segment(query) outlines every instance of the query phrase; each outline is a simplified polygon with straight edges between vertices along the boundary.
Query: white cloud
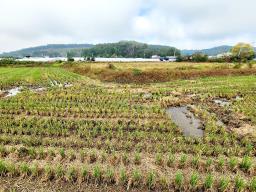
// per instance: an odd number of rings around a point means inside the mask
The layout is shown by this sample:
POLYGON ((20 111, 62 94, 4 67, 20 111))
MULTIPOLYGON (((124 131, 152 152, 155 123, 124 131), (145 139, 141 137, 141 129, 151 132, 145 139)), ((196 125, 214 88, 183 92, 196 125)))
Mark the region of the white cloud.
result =
POLYGON ((88 43, 111 42, 128 39, 152 43, 158 43, 176 46, 180 48, 200 48, 226 44, 233 44, 239 41, 253 42, 256 34, 256 27, 255 12, 256 2, 252 0, 160 0, 51 0, 0 0, 1 9, 0 16, 0 52, 13 50, 25 47, 51 43, 88 43))

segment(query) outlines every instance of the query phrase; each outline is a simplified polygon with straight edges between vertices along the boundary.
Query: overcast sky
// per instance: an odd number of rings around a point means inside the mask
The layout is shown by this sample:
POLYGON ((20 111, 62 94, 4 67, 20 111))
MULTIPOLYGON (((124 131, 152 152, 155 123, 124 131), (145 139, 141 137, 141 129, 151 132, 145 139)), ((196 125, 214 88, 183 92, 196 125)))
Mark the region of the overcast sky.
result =
POLYGON ((26 47, 56 43, 91 43, 114 42, 122 40, 134 40, 149 43, 170 45, 175 46, 181 49, 192 49, 207 48, 219 45, 231 45, 243 41, 251 43, 256 42, 256 0, 0 0, 0 52, 14 50, 26 47))

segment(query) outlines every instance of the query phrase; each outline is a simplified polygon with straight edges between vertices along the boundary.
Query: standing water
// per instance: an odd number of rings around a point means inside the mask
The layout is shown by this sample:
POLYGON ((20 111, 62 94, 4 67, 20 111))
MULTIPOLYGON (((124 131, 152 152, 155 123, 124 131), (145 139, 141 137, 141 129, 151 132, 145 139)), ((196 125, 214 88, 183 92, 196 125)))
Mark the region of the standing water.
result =
POLYGON ((203 127, 202 126, 201 122, 199 119, 195 118, 194 114, 189 111, 187 107, 171 107, 167 109, 167 113, 172 120, 176 125, 182 129, 185 136, 202 137, 203 137, 203 130, 199 128, 203 127))
POLYGON ((20 87, 16 87, 16 88, 11 89, 7 91, 9 93, 5 96, 7 97, 11 97, 15 96, 19 93, 21 92, 21 88, 20 87))

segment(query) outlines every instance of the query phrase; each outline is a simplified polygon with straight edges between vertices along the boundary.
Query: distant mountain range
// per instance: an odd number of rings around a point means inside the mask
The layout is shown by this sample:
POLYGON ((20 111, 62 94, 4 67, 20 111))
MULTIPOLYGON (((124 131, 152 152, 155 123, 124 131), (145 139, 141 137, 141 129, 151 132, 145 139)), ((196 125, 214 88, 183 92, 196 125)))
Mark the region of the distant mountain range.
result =
POLYGON ((167 56, 169 55, 180 54, 180 51, 174 47, 158 45, 151 45, 134 41, 121 41, 117 43, 107 43, 94 45, 92 44, 51 44, 42 46, 27 48, 11 52, 1 54, 0 57, 11 57, 22 58, 26 56, 37 57, 65 57, 68 55, 74 57, 93 57, 91 56, 98 57, 135 57, 150 57, 153 55, 167 56))
POLYGON ((166 55, 170 56, 174 54, 179 55, 179 54, 184 55, 191 55, 197 52, 201 52, 210 56, 213 56, 230 51, 232 47, 227 45, 215 47, 207 49, 195 50, 179 50, 173 47, 160 45, 153 45, 131 41, 121 41, 117 43, 109 43, 93 45, 94 44, 51 44, 47 45, 28 48, 23 49, 11 52, 0 54, 1 57, 12 57, 21 58, 26 56, 37 57, 66 57, 69 52, 74 57, 88 56, 111 57, 150 57, 153 55, 166 55))
POLYGON ((207 49, 195 50, 182 50, 181 53, 183 55, 191 55, 197 52, 200 52, 205 54, 209 56, 215 56, 219 54, 229 52, 231 50, 232 46, 224 45, 225 46, 220 46, 207 49))

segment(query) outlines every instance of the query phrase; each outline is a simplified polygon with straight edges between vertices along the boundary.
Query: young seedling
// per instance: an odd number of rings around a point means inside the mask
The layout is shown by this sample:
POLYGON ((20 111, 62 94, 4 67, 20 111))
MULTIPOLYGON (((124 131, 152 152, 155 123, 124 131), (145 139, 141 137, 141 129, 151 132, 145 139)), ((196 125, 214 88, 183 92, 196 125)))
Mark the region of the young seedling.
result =
POLYGON ((126 170, 125 169, 121 169, 120 172, 119 179, 121 184, 123 185, 127 183, 127 177, 126 170))
POLYGON ((157 154, 156 155, 155 160, 157 165, 161 166, 163 163, 163 155, 159 153, 157 154))
POLYGON ((141 180, 142 176, 140 171, 136 169, 134 171, 133 169, 132 176, 132 183, 134 186, 138 186, 141 180))
POLYGON ((204 184, 205 189, 211 189, 213 186, 214 179, 212 175, 210 174, 208 174, 205 179, 204 184))
POLYGON ((227 190, 230 182, 228 178, 222 177, 219 182, 218 187, 219 191, 223 192, 227 190))
POLYGON ((139 153, 135 153, 134 160, 135 165, 137 165, 141 164, 141 155, 139 153))
POLYGON ((199 174, 195 172, 193 173, 192 174, 190 178, 190 185, 192 189, 195 189, 197 186, 199 179, 199 174))
POLYGON ((66 174, 66 178, 68 181, 75 182, 77 179, 77 170, 73 167, 69 167, 66 174))
POLYGON ((64 176, 64 171, 62 165, 58 164, 55 169, 55 171, 56 177, 60 179, 61 178, 64 176))
POLYGON ((238 163, 238 161, 236 157, 231 157, 233 158, 230 158, 229 162, 229 166, 232 171, 235 171, 237 167, 238 163))
POLYGON ((181 189, 182 186, 184 181, 184 177, 182 172, 181 171, 177 171, 179 172, 176 172, 175 176, 175 180, 174 183, 175 181, 175 186, 179 189, 181 189))
POLYGON ((219 157, 217 164, 218 165, 218 169, 221 171, 223 171, 224 165, 225 165, 225 161, 223 157, 219 157))
POLYGON ((256 177, 252 178, 252 179, 250 183, 250 186, 249 187, 252 192, 256 192, 256 177))
POLYGON ((147 177, 147 181, 146 182, 149 189, 152 189, 154 187, 155 183, 156 174, 152 171, 148 173, 147 177))
POLYGON ((175 159, 174 155, 173 154, 169 154, 167 158, 167 165, 168 167, 172 167, 174 165, 175 159))
POLYGON ((184 167, 187 161, 187 155, 186 154, 182 154, 180 158, 180 167, 184 167))
POLYGON ((98 182, 101 180, 102 174, 100 167, 97 165, 93 168, 93 174, 92 172, 93 177, 97 183, 98 182))
POLYGON ((196 157, 193 157, 192 161, 192 165, 194 168, 198 168, 199 166, 199 161, 200 157, 198 156, 194 156, 196 157))
POLYGON ((59 152, 61 157, 63 158, 61 159, 64 159, 66 155, 65 156, 65 152, 64 148, 61 148, 59 152))
POLYGON ((244 190, 246 185, 244 179, 239 176, 236 176, 235 179, 235 189, 238 191, 243 191, 244 190))
POLYGON ((240 165, 241 169, 243 169, 245 171, 249 171, 251 168, 253 164, 253 163, 250 157, 249 156, 245 156, 245 158, 244 156, 240 165))
POLYGON ((114 170, 110 168, 108 168, 105 173, 105 181, 110 184, 114 184, 115 180, 114 175, 114 170))

